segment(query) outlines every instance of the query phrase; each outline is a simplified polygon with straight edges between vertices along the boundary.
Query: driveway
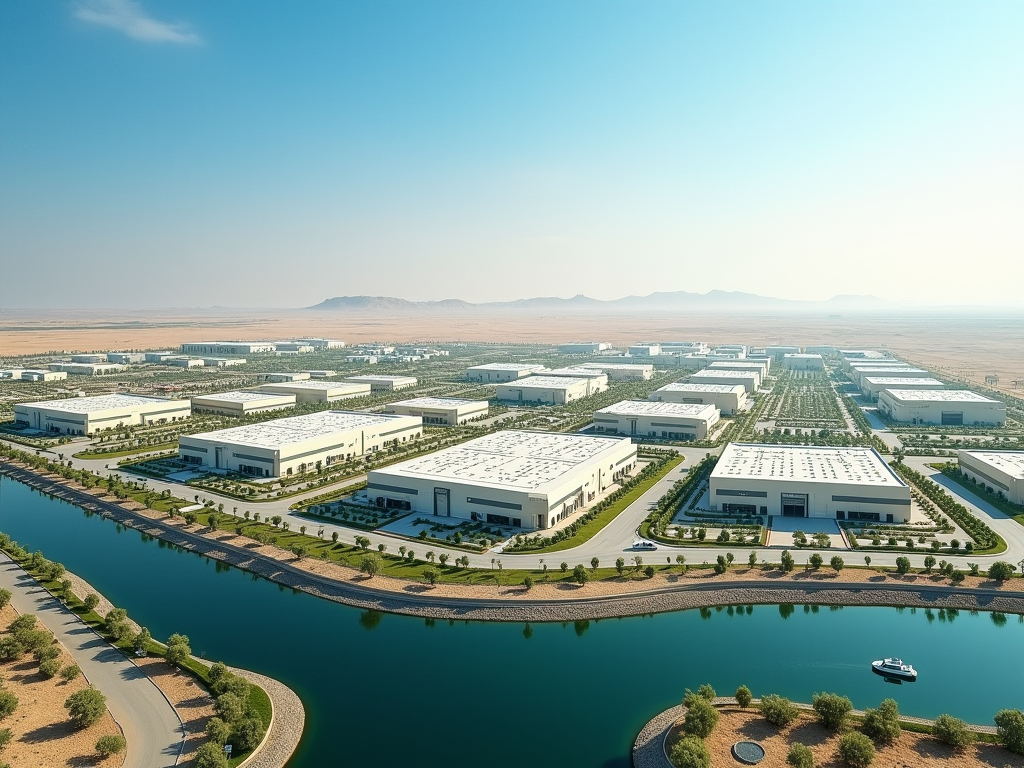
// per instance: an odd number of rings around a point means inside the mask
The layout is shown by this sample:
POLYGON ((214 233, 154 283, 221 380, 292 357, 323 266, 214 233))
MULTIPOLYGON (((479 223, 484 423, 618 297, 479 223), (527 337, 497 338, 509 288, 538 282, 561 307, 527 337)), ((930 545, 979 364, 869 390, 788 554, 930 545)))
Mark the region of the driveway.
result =
POLYGON ((106 696, 108 709, 123 730, 127 744, 124 768, 170 768, 176 765, 183 743, 181 721, 160 690, 127 658, 98 635, 4 554, 0 552, 0 586, 12 592, 11 604, 21 613, 34 613, 41 624, 47 628, 73 657, 90 683, 106 696))

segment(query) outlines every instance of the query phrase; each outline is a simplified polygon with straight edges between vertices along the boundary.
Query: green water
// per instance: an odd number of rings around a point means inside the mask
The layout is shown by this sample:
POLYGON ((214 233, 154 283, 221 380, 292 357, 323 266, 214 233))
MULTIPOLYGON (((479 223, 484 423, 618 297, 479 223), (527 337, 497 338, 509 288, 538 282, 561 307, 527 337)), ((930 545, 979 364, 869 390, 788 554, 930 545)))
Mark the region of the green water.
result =
POLYGON ((0 528, 30 549, 38 548, 85 578, 159 637, 183 631, 197 653, 279 678, 299 694, 307 710, 307 731, 290 766, 527 766, 628 768, 630 743, 648 718, 680 700, 684 688, 710 682, 723 694, 745 683, 757 694, 775 692, 806 702, 814 691, 838 691, 850 696, 857 707, 873 706, 886 697, 896 697, 904 713, 927 717, 949 712, 973 722, 988 723, 999 708, 1024 706, 1024 625, 1019 617, 919 610, 758 606, 581 623, 520 625, 430 621, 359 611, 302 594, 142 535, 0 477, 0 528), (902 655, 922 672, 919 683, 893 686, 869 672, 869 661, 886 655, 902 655))

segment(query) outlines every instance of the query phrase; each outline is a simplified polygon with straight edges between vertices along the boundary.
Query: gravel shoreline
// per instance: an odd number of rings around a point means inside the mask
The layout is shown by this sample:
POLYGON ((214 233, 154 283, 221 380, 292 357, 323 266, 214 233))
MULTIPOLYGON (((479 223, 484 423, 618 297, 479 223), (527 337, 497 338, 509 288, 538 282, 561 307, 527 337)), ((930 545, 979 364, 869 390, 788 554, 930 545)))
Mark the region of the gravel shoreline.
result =
POLYGON ((557 622, 633 616, 724 605, 777 604, 783 603, 828 605, 949 608, 1024 613, 1024 592, 927 584, 844 582, 803 583, 747 580, 743 581, 668 585, 647 590, 597 596, 554 599, 465 598, 407 593, 321 576, 265 554, 211 538, 113 502, 96 498, 62 479, 41 475, 11 463, 0 462, 0 469, 23 483, 180 547, 248 571, 288 587, 360 609, 402 614, 427 618, 516 622, 557 622))

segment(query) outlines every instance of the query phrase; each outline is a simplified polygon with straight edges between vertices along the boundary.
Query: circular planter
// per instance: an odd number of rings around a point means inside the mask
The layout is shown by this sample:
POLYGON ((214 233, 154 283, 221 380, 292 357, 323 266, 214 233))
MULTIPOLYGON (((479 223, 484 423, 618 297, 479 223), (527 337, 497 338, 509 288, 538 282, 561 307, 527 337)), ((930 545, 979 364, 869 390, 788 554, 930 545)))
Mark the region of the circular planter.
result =
POLYGON ((731 749, 733 757, 739 762, 748 765, 755 765, 765 758, 766 753, 764 749, 760 744, 750 741, 741 741, 734 744, 731 749))

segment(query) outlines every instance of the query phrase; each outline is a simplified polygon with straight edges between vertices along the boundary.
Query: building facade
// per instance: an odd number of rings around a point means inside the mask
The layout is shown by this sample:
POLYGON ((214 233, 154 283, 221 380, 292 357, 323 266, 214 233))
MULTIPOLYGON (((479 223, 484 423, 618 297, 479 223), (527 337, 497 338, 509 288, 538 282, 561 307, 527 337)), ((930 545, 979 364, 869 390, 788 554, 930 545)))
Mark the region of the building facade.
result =
POLYGON ((699 384, 709 384, 742 385, 748 394, 754 393, 760 385, 761 377, 757 371, 740 371, 709 369, 704 369, 693 374, 688 378, 688 382, 699 384))
POLYGON ((489 401, 479 401, 454 398, 430 397, 422 397, 390 403, 385 408, 385 412, 421 417, 424 425, 445 426, 461 425, 488 415, 489 409, 489 401))
POLYGON ((238 417, 250 414, 285 409, 294 407, 296 403, 295 395, 288 394, 274 394, 256 391, 240 390, 191 397, 191 403, 193 412, 206 412, 238 417))
POLYGON ((789 370, 797 370, 824 371, 824 359, 820 354, 810 353, 789 353, 784 355, 783 360, 784 367, 789 370))
POLYGON ((911 496, 909 488, 873 448, 799 446, 729 443, 711 473, 709 484, 711 509, 729 513, 793 517, 809 517, 899 523, 909 523, 911 515, 911 496))
POLYGON ((416 417, 343 411, 323 411, 314 413, 245 425, 199 434, 179 437, 179 457, 186 463, 194 466, 258 477, 278 477, 311 472, 356 457, 419 438, 422 432, 421 420, 416 417))
POLYGON ((607 389, 607 383, 602 384, 600 379, 545 376, 530 376, 520 380, 496 386, 496 398, 503 402, 517 404, 562 405, 583 398, 607 389))
POLYGON ((413 387, 417 384, 417 378, 409 376, 366 375, 350 376, 345 379, 346 382, 361 384, 368 384, 374 393, 396 391, 413 387))
POLYGON ((946 426, 987 426, 1002 427, 1006 423, 1006 407, 1004 403, 966 390, 929 390, 884 389, 879 394, 878 409, 894 421, 912 424, 922 424, 946 426))
POLYGON ((635 363, 588 363, 577 367, 604 372, 608 377, 609 381, 630 381, 649 380, 654 377, 654 366, 649 364, 635 363))
POLYGON ((514 381, 546 369, 543 365, 510 363, 489 363, 470 367, 466 369, 466 377, 467 381, 493 384, 514 381))
POLYGON ((970 479, 984 486, 992 493, 1001 494, 1012 503, 1024 506, 1024 451, 986 451, 958 450, 959 469, 970 479))
POLYGON ((747 395, 745 387, 739 384, 699 384, 687 382, 676 382, 660 388, 649 395, 649 400, 672 403, 691 404, 711 404, 723 415, 732 416, 746 405, 747 395))
POLYGON ((911 378, 880 376, 864 376, 861 381, 861 393, 870 400, 877 400, 881 391, 888 389, 921 390, 941 390, 946 386, 939 380, 932 378, 911 378))
POLYGON ((276 351, 275 343, 267 341, 258 342, 212 341, 210 342, 203 342, 185 343, 181 345, 181 353, 186 355, 209 356, 239 356, 272 353, 276 351))
POLYGON ((74 435, 92 435, 106 429, 174 422, 187 418, 191 415, 190 402, 123 394, 102 395, 18 404, 14 406, 14 416, 17 423, 37 430, 74 435))
POLYGON ((655 401, 623 401, 594 412, 594 428, 595 432, 612 433, 642 438, 694 441, 706 439, 720 419, 719 409, 709 404, 690 404, 655 401))
POLYGON ((613 485, 631 473, 637 464, 636 448, 630 439, 546 432, 502 431, 424 456, 368 472, 367 493, 371 503, 384 507, 395 507, 442 518, 451 517, 517 527, 527 530, 547 529, 574 518, 598 501, 613 485))
POLYGON ((259 391, 294 395, 298 403, 322 402, 332 402, 347 399, 368 396, 371 392, 370 385, 347 382, 333 382, 325 380, 305 380, 298 381, 264 384, 258 387, 259 391))

